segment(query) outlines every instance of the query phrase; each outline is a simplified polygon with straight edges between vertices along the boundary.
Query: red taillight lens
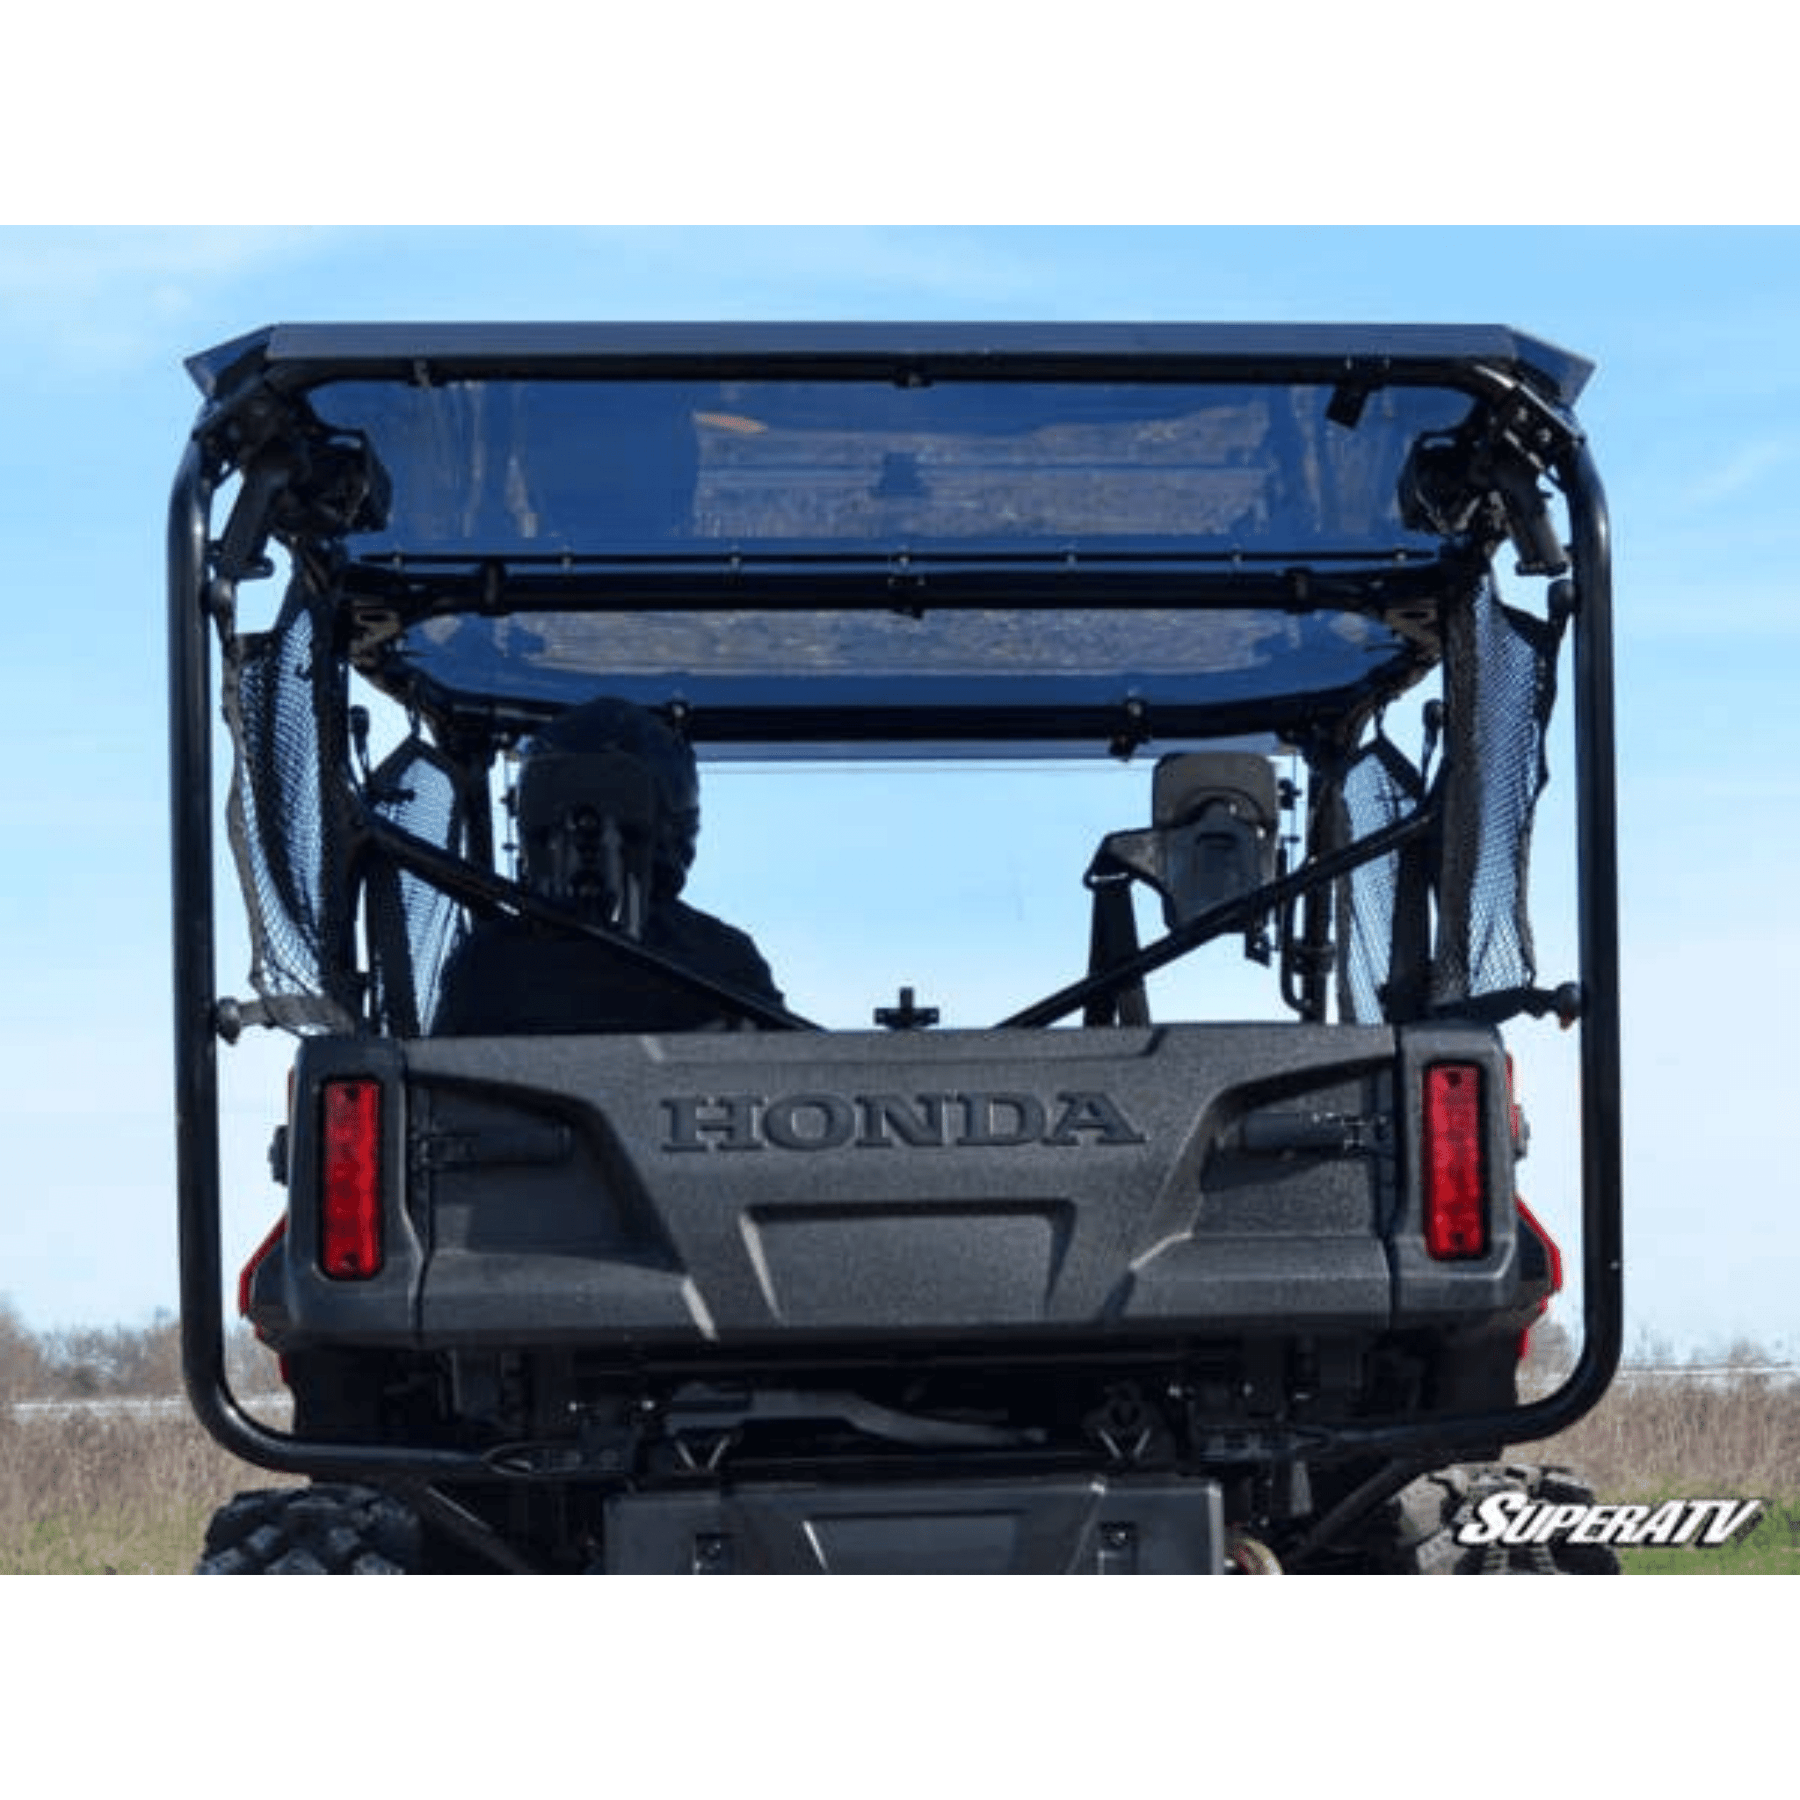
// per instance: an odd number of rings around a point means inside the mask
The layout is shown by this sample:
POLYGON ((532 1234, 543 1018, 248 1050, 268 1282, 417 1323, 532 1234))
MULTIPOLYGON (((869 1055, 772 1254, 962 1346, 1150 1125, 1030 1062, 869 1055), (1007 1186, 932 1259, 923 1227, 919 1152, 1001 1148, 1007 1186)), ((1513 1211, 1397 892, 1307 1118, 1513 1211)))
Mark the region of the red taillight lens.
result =
POLYGON ((1531 1211, 1522 1196, 1517 1196, 1516 1203, 1521 1226, 1539 1241, 1545 1253, 1549 1283, 1549 1293, 1538 1302, 1532 1320, 1520 1334, 1517 1350, 1518 1361, 1523 1362, 1528 1354, 1530 1330, 1548 1313, 1551 1296, 1561 1293, 1564 1283, 1563 1260, 1559 1245, 1531 1211))
POLYGON ((1479 1064, 1443 1063, 1430 1066, 1424 1071, 1423 1124, 1424 1225, 1428 1252, 1438 1259, 1465 1259, 1483 1256, 1487 1250, 1486 1181, 1483 1120, 1483 1074, 1479 1064))
POLYGON ((1564 1283, 1564 1273, 1562 1253, 1555 1239, 1536 1217, 1521 1196, 1517 1198, 1517 1208, 1522 1222, 1542 1243, 1547 1259, 1551 1295, 1562 1293, 1564 1283))
POLYGON ((322 1177, 319 1260, 325 1274, 336 1279, 365 1279, 377 1273, 382 1265, 380 1160, 381 1088, 375 1081, 333 1079, 322 1088, 322 1177))
POLYGON ((238 1314, 247 1320, 250 1315, 252 1295, 256 1276, 261 1266, 285 1239, 288 1221, 284 1214, 273 1226, 240 1271, 237 1292, 238 1314))

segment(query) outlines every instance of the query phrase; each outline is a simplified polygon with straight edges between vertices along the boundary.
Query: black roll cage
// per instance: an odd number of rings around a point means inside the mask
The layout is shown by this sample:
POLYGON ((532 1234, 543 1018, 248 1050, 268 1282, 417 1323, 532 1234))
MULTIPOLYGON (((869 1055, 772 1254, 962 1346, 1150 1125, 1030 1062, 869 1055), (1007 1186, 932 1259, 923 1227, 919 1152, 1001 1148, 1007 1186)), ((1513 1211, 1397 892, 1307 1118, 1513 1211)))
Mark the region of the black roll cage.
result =
MULTIPOLYGON (((235 419, 252 435, 268 390, 297 390, 334 374, 419 380, 441 359, 468 373, 704 374, 741 372, 747 357, 783 376, 882 375, 913 365, 989 379, 1249 380, 1334 383, 1347 411, 1376 386, 1412 383, 1462 387, 1487 399, 1532 441, 1532 456, 1561 489, 1570 519, 1577 866, 1583 1331, 1580 1358, 1555 1392, 1517 1407, 1416 1422, 1332 1426, 1333 1451, 1387 1457, 1386 1465, 1312 1530, 1321 1542, 1335 1522, 1466 1448, 1550 1437, 1580 1419, 1604 1395, 1622 1352, 1622 1156, 1611 537, 1603 490, 1590 451, 1542 391, 1570 399, 1588 373, 1583 361, 1502 330, 1450 327, 797 327, 282 327, 194 359, 189 366, 210 394, 235 378, 235 392, 202 423, 182 459, 170 499, 168 561, 174 1080, 182 1357, 186 1388, 201 1423, 230 1452, 269 1470, 415 1484, 492 1473, 479 1452, 302 1440, 253 1418, 231 1387, 225 1365, 217 1042, 232 1026, 216 985, 211 628, 232 611, 238 575, 254 572, 253 559, 208 537, 213 497, 221 475, 218 433, 235 419)), ((1004 1022, 1030 1024, 1050 1005, 1069 1011, 1095 992, 1192 945, 1177 936, 1004 1022)), ((1230 929, 1233 918, 1193 920, 1188 934, 1230 929)))

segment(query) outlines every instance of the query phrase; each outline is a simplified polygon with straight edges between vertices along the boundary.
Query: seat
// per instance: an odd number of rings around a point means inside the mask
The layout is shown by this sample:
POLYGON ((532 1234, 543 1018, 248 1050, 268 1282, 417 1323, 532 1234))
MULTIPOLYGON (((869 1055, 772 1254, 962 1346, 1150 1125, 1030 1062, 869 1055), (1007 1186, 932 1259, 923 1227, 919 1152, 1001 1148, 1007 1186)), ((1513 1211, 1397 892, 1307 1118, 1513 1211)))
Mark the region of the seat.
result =
MULTIPOLYGON (((1267 884, 1275 875, 1280 792, 1273 764, 1263 755, 1242 752, 1212 751, 1173 754, 1159 759, 1152 776, 1152 826, 1107 835, 1083 878, 1094 896, 1089 973, 1096 973, 1134 954, 1139 949, 1131 884, 1142 881, 1160 896, 1165 926, 1172 931, 1218 906, 1267 884)), ((1083 1017, 1087 1025, 1143 1025, 1149 1022, 1147 1001, 1141 979, 1089 1002, 1083 1017)))

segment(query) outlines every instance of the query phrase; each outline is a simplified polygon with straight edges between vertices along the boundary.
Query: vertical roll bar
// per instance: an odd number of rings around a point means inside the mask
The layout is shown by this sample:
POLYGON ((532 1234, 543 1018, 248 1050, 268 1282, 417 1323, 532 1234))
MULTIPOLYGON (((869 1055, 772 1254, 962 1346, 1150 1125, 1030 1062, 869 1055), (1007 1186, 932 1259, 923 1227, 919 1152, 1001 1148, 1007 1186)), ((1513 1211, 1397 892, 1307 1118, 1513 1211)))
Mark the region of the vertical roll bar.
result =
POLYGON ((482 1470, 480 1458, 458 1452, 305 1441, 267 1428, 247 1414, 230 1388, 225 1363, 221 1240, 211 742, 210 581, 207 529, 213 485, 198 444, 191 442, 178 471, 171 498, 168 533, 170 797, 173 922, 174 1081, 182 1365, 187 1395, 201 1424, 227 1449, 249 1462, 274 1470, 327 1475, 387 1474, 418 1478, 482 1470))

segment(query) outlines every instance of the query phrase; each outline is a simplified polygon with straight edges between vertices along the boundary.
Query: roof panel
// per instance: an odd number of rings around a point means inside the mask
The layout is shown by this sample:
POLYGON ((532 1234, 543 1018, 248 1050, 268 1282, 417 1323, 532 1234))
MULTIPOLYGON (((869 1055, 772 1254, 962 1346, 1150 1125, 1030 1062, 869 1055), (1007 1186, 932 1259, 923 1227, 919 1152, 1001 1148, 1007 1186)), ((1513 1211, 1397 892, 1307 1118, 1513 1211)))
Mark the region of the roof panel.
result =
POLYGON ((418 363, 440 365, 442 374, 538 370, 548 363, 599 362, 621 365, 681 361, 697 367, 774 361, 796 367, 914 359, 1013 362, 1029 369, 1060 362, 1094 365, 1125 358, 1145 374, 1152 363, 1238 366, 1277 378, 1311 364, 1316 374, 1349 364, 1380 365, 1404 379, 1411 370, 1437 380, 1446 366, 1485 367, 1532 378, 1549 399, 1572 405, 1592 370, 1589 361, 1511 326, 1470 324, 917 322, 672 322, 384 323, 272 325, 190 358, 187 366, 204 392, 218 394, 245 377, 269 376, 282 385, 363 374, 404 377, 418 363))
MULTIPOLYGON (((289 325, 252 333, 190 361, 210 399, 200 430, 223 462, 271 453, 276 534, 320 548, 347 604, 368 610, 366 665, 407 691, 526 715, 624 685, 646 702, 709 708, 753 740, 853 727, 858 716, 905 738, 907 707, 960 730, 1025 721, 1045 739, 1103 730, 1139 700, 1199 731, 1320 704, 1346 707, 1409 684, 1430 658, 1430 612, 1443 585, 1469 582, 1468 545, 1424 526, 1411 470, 1422 446, 1488 442, 1482 407, 1527 381, 1551 408, 1566 408, 1590 371, 1585 361, 1505 327, 1444 325, 576 323, 289 325)), ((1451 491, 1434 517, 1450 518, 1468 497, 1451 491)))
POLYGON ((940 380, 902 387, 887 379, 464 379, 428 385, 362 380, 327 383, 310 392, 309 408, 329 431, 365 442, 392 495, 383 522, 347 536, 352 555, 375 559, 797 554, 888 559, 934 552, 1068 555, 1103 550, 1161 557, 1254 555, 1281 559, 1434 557, 1440 542, 1402 520, 1400 475, 1417 441, 1456 430, 1474 405, 1468 395, 1436 387, 1385 388, 1364 401, 1353 424, 1335 418, 1332 385, 940 380))

